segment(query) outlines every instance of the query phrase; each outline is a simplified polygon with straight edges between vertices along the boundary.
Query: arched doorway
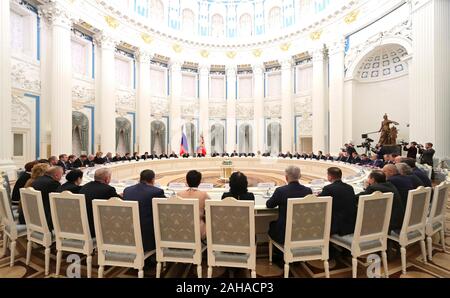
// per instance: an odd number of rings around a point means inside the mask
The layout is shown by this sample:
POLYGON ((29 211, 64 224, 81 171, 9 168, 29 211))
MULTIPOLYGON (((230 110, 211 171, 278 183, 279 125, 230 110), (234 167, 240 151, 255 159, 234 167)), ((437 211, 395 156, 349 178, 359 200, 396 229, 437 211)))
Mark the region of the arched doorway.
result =
POLYGON ((87 154, 89 145, 89 121, 86 115, 75 110, 72 114, 72 153, 78 156, 81 154, 87 154))
POLYGON ((159 155, 163 153, 166 153, 166 128, 165 124, 161 121, 160 120, 156 120, 151 122, 151 153, 154 153, 159 155))
POLYGON ((267 152, 268 150, 271 155, 277 154, 282 151, 281 150, 281 145, 282 145, 281 141, 282 137, 281 124, 277 122, 272 122, 274 123, 270 123, 267 127, 267 152))
POLYGON ((131 153, 131 122, 126 118, 122 117, 118 117, 117 119, 116 117, 116 152, 120 154, 120 155, 124 155, 126 153, 131 153))
POLYGON ((224 126, 221 124, 216 123, 211 126, 211 153, 222 153, 224 152, 225 134, 224 126))
POLYGON ((196 140, 196 128, 194 124, 189 122, 185 124, 186 132, 186 136, 188 143, 188 151, 190 155, 194 155, 192 154, 196 152, 197 143, 196 140))
POLYGON ((241 124, 239 128, 239 153, 248 153, 252 152, 253 148, 252 140, 253 136, 252 128, 250 124, 241 124))

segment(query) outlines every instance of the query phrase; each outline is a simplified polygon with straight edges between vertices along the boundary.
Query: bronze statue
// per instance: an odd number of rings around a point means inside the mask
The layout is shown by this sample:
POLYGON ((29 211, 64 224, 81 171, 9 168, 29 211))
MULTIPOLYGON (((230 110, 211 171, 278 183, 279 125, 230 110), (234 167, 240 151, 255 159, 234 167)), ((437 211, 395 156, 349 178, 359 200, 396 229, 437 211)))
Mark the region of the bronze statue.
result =
POLYGON ((390 124, 399 125, 399 123, 395 121, 389 120, 387 115, 386 113, 383 117, 383 121, 382 121, 380 130, 378 131, 382 134, 380 134, 379 144, 382 145, 395 145, 398 132, 397 128, 393 127, 391 129, 390 124))

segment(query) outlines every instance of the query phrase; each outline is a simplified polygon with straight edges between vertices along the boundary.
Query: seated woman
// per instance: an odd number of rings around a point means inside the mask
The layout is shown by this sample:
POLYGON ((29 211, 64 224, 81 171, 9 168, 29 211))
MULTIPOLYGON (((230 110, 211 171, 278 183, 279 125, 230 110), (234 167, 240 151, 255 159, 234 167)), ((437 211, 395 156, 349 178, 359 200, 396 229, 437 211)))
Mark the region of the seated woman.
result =
POLYGON ((248 188, 248 182, 247 178, 243 173, 239 172, 235 172, 230 176, 229 183, 230 187, 230 191, 226 192, 222 195, 222 199, 226 198, 227 197, 232 197, 238 200, 255 200, 254 194, 248 191, 247 186, 248 188))
POLYGON ((195 198, 199 200, 200 218, 201 237, 204 239, 206 238, 205 213, 205 201, 210 199, 207 193, 203 191, 198 190, 197 188, 200 184, 202 179, 202 174, 196 170, 192 170, 187 173, 186 177, 186 181, 189 187, 187 190, 179 192, 178 196, 185 199, 190 199, 195 198))
POLYGON ((73 170, 72 170, 67 174, 65 178, 66 178, 67 182, 62 185, 58 187, 57 192, 69 191, 75 194, 78 194, 81 188, 82 179, 83 177, 83 173, 81 170, 75 169, 73 170))

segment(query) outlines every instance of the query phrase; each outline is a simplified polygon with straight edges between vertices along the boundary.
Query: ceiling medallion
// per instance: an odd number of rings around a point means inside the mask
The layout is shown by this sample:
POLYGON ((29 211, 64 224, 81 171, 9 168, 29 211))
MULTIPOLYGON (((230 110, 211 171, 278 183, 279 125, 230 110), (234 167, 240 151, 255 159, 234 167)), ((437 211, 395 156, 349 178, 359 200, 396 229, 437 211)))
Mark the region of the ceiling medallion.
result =
POLYGON ((110 16, 106 15, 108 16, 105 16, 105 20, 109 27, 110 27, 114 29, 115 29, 119 26, 119 22, 114 18, 110 16))
POLYGON ((237 54, 235 51, 228 51, 227 53, 226 51, 226 56, 231 59, 234 59, 237 54))
POLYGON ((142 40, 147 44, 150 44, 153 40, 153 39, 150 35, 146 33, 142 33, 141 36, 142 40))
POLYGON ((358 18, 359 12, 359 10, 355 10, 353 11, 346 15, 346 16, 344 20, 346 24, 350 24, 354 22, 358 18))
POLYGON ((255 57, 260 57, 262 53, 262 50, 260 49, 254 49, 252 52, 255 57))
POLYGON ((291 45, 291 43, 289 42, 285 43, 284 43, 280 45, 280 49, 283 51, 288 51, 291 45))
POLYGON ((181 45, 177 44, 173 44, 172 49, 173 47, 174 52, 179 53, 183 52, 182 51, 182 49, 181 45))
POLYGON ((321 38, 322 30, 317 30, 319 31, 312 32, 310 35, 311 40, 319 40, 321 38))
POLYGON ((206 58, 209 56, 209 51, 208 51, 204 49, 200 51, 200 53, 201 57, 206 58))

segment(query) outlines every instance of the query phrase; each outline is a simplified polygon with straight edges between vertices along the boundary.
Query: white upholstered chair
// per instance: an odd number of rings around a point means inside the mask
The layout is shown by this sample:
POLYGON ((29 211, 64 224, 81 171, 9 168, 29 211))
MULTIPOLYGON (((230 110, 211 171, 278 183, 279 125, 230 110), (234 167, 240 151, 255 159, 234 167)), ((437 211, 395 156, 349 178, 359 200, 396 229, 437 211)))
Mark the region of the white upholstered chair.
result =
POLYGON ((59 275, 60 271, 62 252, 65 251, 85 254, 87 257, 87 277, 91 279, 92 265, 92 255, 95 248, 95 244, 91 236, 87 214, 85 198, 83 194, 74 194, 68 191, 61 193, 52 193, 49 195, 52 219, 54 228, 57 252, 56 275, 59 275))
POLYGON ((365 195, 359 197, 355 230, 353 234, 341 236, 337 235, 331 235, 330 242, 333 243, 350 251, 352 255, 352 277, 356 279, 357 273, 358 257, 370 254, 377 252, 381 252, 384 269, 384 273, 386 278, 388 277, 388 269, 386 249, 387 249, 387 237, 392 208, 393 197, 393 193, 382 193, 377 191, 370 195, 365 195))
POLYGON ((200 229, 200 223, 199 204, 198 199, 184 199, 176 197, 166 198, 154 198, 152 202, 153 206, 153 214, 155 237, 157 268, 156 277, 159 278, 161 273, 161 263, 169 262, 190 263, 197 265, 197 274, 200 279, 202 276, 202 269, 201 265, 202 259, 202 253, 206 247, 202 248, 200 229))
POLYGON ((329 252, 329 243, 331 223, 332 197, 321 197, 319 198, 314 195, 309 195, 303 198, 293 198, 288 200, 286 216, 286 229, 284 245, 276 242, 269 238, 269 262, 272 263, 272 244, 284 253, 284 277, 289 278, 289 264, 295 262, 315 260, 323 260, 326 278, 329 278, 329 266, 328 262, 329 252))
POLYGON ((427 237, 428 255, 430 262, 432 259, 432 236, 439 232, 440 232, 440 239, 444 253, 446 251, 445 242, 445 218, 446 206, 448 198, 448 194, 450 183, 445 181, 440 184, 434 188, 434 192, 432 201, 431 206, 431 210, 427 220, 425 232, 427 237))
POLYGON ((139 270, 138 277, 143 279, 144 275, 143 269, 145 259, 155 253, 155 251, 144 252, 143 248, 139 214, 139 206, 137 201, 124 201, 117 197, 106 200, 93 200, 93 211, 97 245, 99 270, 98 271, 98 277, 103 278, 104 266, 116 266, 133 268, 139 270))
POLYGON ((30 187, 20 189, 21 202, 27 229, 27 245, 26 264, 28 265, 31 257, 32 243, 36 243, 45 247, 45 275, 49 275, 50 255, 50 248, 54 241, 52 233, 49 229, 45 214, 41 192, 30 187))
POLYGON ((26 236, 27 232, 26 229, 26 225, 16 223, 11 207, 9 198, 8 198, 6 189, 0 186, 0 225, 3 225, 3 247, 0 256, 5 256, 7 245, 10 240, 10 264, 11 268, 14 265, 16 241, 19 237, 26 236))
POLYGON ((425 243, 425 228, 431 193, 431 188, 421 186, 414 190, 410 190, 408 194, 407 204, 405 209, 405 213, 401 230, 399 231, 390 231, 388 238, 399 243, 401 247, 400 250, 401 254, 402 270, 404 275, 406 272, 406 247, 411 244, 418 242, 420 242, 421 249, 424 263, 427 263, 427 259, 425 243))
POLYGON ((206 208, 207 249, 208 259, 208 278, 212 277, 212 272, 214 266, 227 267, 246 268, 251 270, 251 277, 256 279, 256 254, 255 231, 254 201, 239 201, 230 197, 228 197, 223 200, 208 200, 205 202, 206 208))

